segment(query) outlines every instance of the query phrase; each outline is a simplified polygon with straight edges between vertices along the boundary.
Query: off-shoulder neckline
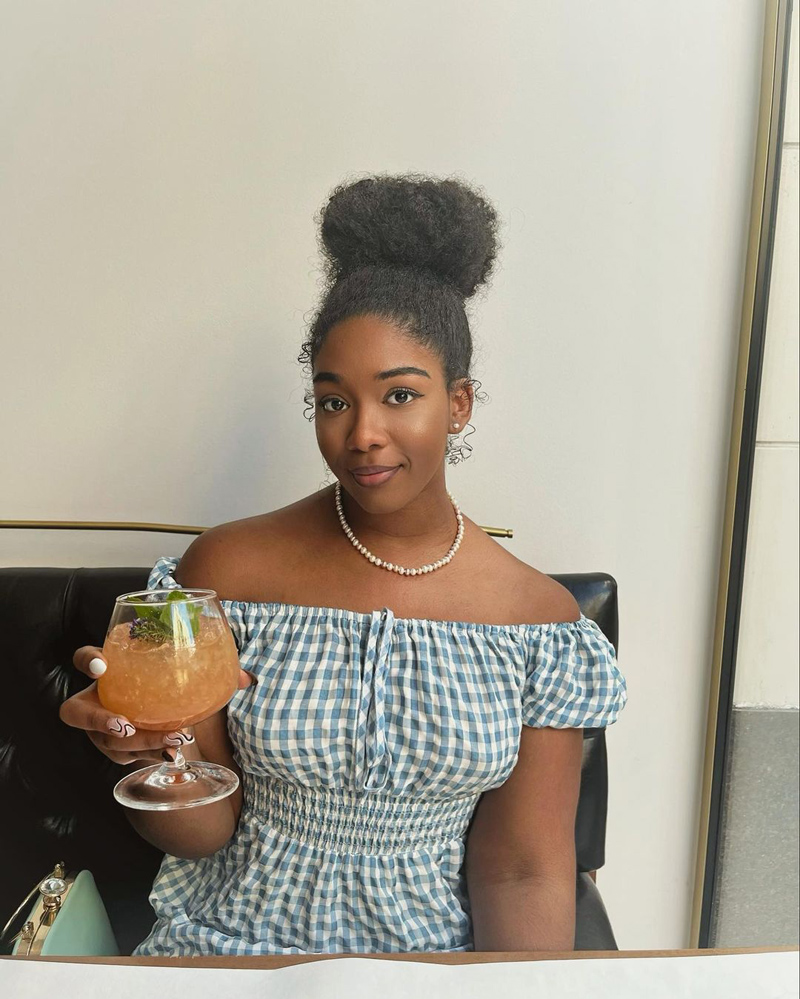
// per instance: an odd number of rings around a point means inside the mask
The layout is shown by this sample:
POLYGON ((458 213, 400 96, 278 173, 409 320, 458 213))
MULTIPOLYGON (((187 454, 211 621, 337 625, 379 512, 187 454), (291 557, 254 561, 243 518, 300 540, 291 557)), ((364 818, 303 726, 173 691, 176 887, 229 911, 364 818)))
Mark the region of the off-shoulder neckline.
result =
MULTIPOLYGON (((480 630, 496 631, 537 629, 542 630, 568 629, 595 623, 581 612, 580 618, 570 621, 532 623, 528 622, 503 624, 467 621, 435 619, 397 616, 392 612, 393 621, 398 624, 419 624, 480 630)), ((333 617, 362 622, 384 613, 388 608, 377 609, 371 612, 357 611, 345 608, 328 607, 319 605, 305 605, 279 601, 245 601, 220 598, 223 605, 263 609, 266 615, 281 610, 308 612, 309 616, 333 617)))
MULTIPOLYGON (((423 624, 493 633, 508 631, 526 633, 530 630, 546 631, 566 630, 590 627, 600 627, 580 610, 580 618, 569 621, 532 623, 528 622, 500 624, 492 623, 408 617, 400 617, 391 612, 395 623, 401 625, 423 624)), ((261 609, 267 616, 281 610, 304 612, 307 616, 324 618, 331 617, 362 623, 391 609, 385 607, 370 612, 316 605, 305 605, 282 601, 248 601, 220 598, 221 603, 230 607, 251 608, 261 609)), ((156 566, 160 562, 172 565, 172 569, 162 574, 169 577, 176 586, 180 585, 171 573, 177 568, 180 560, 173 556, 164 556, 156 561, 156 566)))

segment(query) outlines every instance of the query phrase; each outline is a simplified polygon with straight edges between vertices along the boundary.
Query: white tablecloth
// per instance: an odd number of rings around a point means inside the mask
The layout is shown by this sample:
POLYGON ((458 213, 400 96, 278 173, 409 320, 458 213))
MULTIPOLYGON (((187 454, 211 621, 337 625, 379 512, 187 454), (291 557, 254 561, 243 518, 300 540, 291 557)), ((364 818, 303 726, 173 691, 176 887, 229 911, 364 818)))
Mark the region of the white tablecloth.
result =
POLYGON ((355 957, 321 961, 270 970, 254 969, 159 967, 0 960, 0 994, 6 999, 65 999, 74 995, 86 999, 151 999, 158 996, 184 996, 193 999, 394 999, 412 996, 416 999, 483 999, 495 995, 507 999, 584 999, 588 995, 596 999, 797 999, 800 994, 800 975, 797 951, 750 954, 660 957, 592 958, 449 965, 412 961, 383 961, 355 957))

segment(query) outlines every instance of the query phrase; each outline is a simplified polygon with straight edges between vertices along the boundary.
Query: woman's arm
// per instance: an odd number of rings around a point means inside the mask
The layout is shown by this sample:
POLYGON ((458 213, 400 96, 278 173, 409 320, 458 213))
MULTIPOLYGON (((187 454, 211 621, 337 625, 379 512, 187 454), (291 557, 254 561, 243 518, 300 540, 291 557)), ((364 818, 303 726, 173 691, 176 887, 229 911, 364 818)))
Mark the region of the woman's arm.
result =
MULTIPOLYGON (((202 806, 165 812, 125 809, 130 823, 143 838, 166 853, 182 858, 195 859, 213 854, 231 838, 237 826, 242 806, 242 784, 235 791, 224 799, 202 806)), ((187 761, 205 760, 223 765, 235 772, 241 781, 241 772, 234 760, 227 732, 227 708, 222 710, 194 726, 195 742, 180 748, 187 761)), ((130 767, 129 771, 137 769, 143 764, 137 763, 130 767)))
MULTIPOLYGON (((232 795, 211 804, 169 812, 128 811, 128 819, 142 837, 165 852, 175 856, 194 859, 214 853, 231 838, 237 826, 242 806, 242 785, 232 795)), ((229 588, 236 589, 235 535, 228 525, 220 525, 197 537, 182 556, 174 574, 175 582, 184 587, 212 588, 221 596, 229 588)), ((195 742, 181 748, 186 760, 205 760, 223 765, 235 772, 241 781, 241 773, 233 758, 233 751, 227 732, 227 708, 194 726, 195 742)))
MULTIPOLYGON (((113 762, 125 768, 120 775, 166 759, 165 753, 173 757, 178 744, 187 759, 204 759, 225 765, 239 774, 227 733, 227 714, 225 708, 195 726, 193 730, 187 727, 176 733, 135 730, 129 721, 109 711, 100 703, 97 693, 98 684, 94 683, 62 703, 59 712, 61 719, 70 726, 84 730, 96 748, 113 762)), ((241 809, 241 788, 232 795, 213 804, 170 812, 144 812, 124 809, 131 823, 144 838, 165 851, 177 856, 194 858, 215 852, 229 839, 236 827, 241 809)), ((101 648, 86 646, 76 651, 73 661, 78 670, 95 678, 105 665, 101 648)), ((240 671, 238 687, 242 688, 255 681, 251 675, 240 671)))
POLYGON ((576 879, 575 822, 580 785, 583 729, 532 728, 523 724, 517 764, 508 780, 500 787, 484 793, 479 803, 467 842, 466 873, 471 908, 475 951, 568 950, 574 949, 576 879))
POLYGON ((511 952, 522 951, 569 951, 574 950, 576 881, 574 877, 551 881, 533 876, 527 876, 506 881, 485 882, 470 886, 469 892, 473 913, 474 950, 511 952))
MULTIPOLYGON (((103 707, 98 699, 96 682, 65 701, 60 708, 60 718, 68 725, 84 730, 97 749, 125 769, 122 774, 165 759, 164 753, 174 756, 176 736, 181 739, 181 750, 187 760, 205 760, 226 766, 241 777, 227 733, 227 710, 223 709, 182 734, 136 730, 129 720, 115 715, 103 707), (195 740, 186 744, 186 736, 195 740)), ((241 787, 231 795, 211 804, 169 812, 125 810, 131 825, 150 843, 175 856, 194 859, 214 853, 230 839, 237 826, 242 805, 241 787)), ((234 559, 230 557, 231 545, 225 542, 225 526, 207 532, 195 540, 181 559, 178 571, 178 582, 182 586, 212 588, 218 592, 226 587, 236 587, 236 573, 229 568, 234 559)), ((86 646, 77 650, 73 659, 75 667, 94 680, 106 668, 101 648, 86 646)), ((254 682, 255 678, 241 670, 238 684, 240 689, 254 682)))

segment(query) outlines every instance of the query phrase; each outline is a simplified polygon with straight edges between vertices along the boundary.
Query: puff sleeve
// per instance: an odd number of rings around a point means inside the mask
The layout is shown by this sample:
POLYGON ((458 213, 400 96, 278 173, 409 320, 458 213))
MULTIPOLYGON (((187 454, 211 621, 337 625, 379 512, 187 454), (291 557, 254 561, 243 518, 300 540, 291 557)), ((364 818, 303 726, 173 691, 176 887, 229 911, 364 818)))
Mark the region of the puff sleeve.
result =
POLYGON ((533 630, 530 636, 522 699, 522 723, 531 727, 580 728, 601 728, 614 723, 627 702, 627 684, 617 665, 615 649, 595 622, 581 614, 580 620, 545 625, 533 630))
MULTIPOLYGON (((180 560, 176 557, 163 556, 159 558, 151 570, 147 583, 147 589, 171 589, 180 588, 180 585, 173 576, 180 560)), ((239 602, 226 600, 219 600, 222 606, 233 634, 237 649, 241 653, 245 643, 247 627, 244 605, 239 602)))

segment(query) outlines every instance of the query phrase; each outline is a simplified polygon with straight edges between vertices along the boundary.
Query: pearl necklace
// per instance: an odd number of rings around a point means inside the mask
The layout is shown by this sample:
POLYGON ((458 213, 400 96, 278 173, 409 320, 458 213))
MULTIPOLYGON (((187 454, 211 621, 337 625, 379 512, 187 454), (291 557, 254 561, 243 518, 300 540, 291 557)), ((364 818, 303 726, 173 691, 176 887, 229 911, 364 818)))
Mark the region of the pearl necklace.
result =
POLYGON ((407 568, 386 562, 371 553, 356 537, 345 519, 341 499, 341 485, 338 480, 335 485, 335 494, 336 508, 340 523, 345 533, 355 548, 371 562, 376 565, 399 574, 412 576, 426 574, 440 568, 449 563, 460 546, 464 532, 463 517, 456 502, 448 490, 448 496, 453 505, 458 523, 458 530, 454 543, 445 557, 433 563, 425 565, 419 568, 407 568))

